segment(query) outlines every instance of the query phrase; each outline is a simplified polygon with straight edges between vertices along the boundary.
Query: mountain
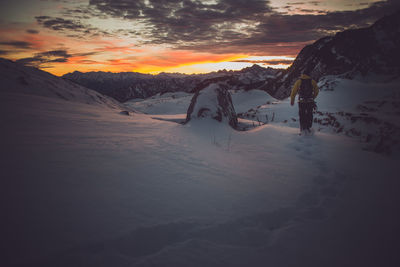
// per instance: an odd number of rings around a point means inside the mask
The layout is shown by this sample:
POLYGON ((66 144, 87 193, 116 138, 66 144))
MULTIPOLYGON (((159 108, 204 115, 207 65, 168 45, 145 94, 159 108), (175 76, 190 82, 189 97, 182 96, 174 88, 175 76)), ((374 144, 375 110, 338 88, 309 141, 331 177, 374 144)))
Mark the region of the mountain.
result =
POLYGON ((33 67, 29 67, 6 59, 0 58, 0 75, 1 93, 14 94, 34 95, 38 96, 54 98, 73 102, 98 105, 105 106, 111 108, 124 108, 119 102, 109 97, 103 95, 93 90, 84 87, 33 67))
POLYGON ((369 27, 365 28, 348 30, 338 33, 334 36, 321 38, 314 43, 303 48, 296 58, 292 65, 286 70, 279 73, 277 78, 266 84, 261 88, 277 98, 283 99, 289 96, 290 92, 292 86, 304 69, 311 69, 311 76, 317 80, 322 77, 328 75, 340 75, 346 78, 353 78, 358 75, 365 76, 372 74, 395 76, 400 76, 400 53, 399 49, 400 45, 400 10, 393 14, 382 18, 369 27))
POLYGON ((197 87, 205 80, 223 77, 230 80, 231 89, 244 89, 246 90, 255 89, 263 85, 265 81, 274 78, 278 70, 270 68, 264 68, 255 64, 251 67, 245 68, 240 71, 228 71, 224 70, 205 74, 193 74, 189 75, 176 73, 161 73, 157 75, 145 74, 133 72, 112 73, 110 72, 92 72, 82 73, 77 71, 66 74, 62 77, 65 79, 97 91, 101 93, 112 97, 120 102, 124 102, 136 98, 146 98, 160 93, 173 92, 194 92, 197 87))

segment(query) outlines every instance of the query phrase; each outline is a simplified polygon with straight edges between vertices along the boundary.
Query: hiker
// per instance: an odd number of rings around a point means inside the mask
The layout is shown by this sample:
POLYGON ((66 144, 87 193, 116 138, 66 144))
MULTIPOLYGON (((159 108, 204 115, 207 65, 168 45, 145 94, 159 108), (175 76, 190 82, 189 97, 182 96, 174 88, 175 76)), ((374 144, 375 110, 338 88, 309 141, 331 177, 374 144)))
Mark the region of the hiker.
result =
POLYGON ((306 70, 302 74, 298 80, 295 83, 292 89, 290 97, 291 99, 291 104, 293 107, 296 95, 299 94, 299 98, 298 102, 299 106, 300 128, 301 133, 305 132, 306 133, 311 133, 311 128, 313 120, 313 110, 316 106, 314 99, 318 96, 319 90, 316 81, 310 77, 310 71, 306 70))

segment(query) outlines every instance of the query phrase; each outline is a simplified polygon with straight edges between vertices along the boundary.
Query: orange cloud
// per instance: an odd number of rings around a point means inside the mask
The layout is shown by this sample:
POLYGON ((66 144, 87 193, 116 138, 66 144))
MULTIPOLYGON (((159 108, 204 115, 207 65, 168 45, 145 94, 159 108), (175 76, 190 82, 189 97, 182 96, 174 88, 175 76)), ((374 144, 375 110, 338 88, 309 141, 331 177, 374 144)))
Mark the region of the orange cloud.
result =
POLYGON ((136 67, 136 71, 142 72, 153 73, 164 71, 168 71, 169 68, 172 68, 185 66, 203 63, 213 63, 220 62, 229 61, 245 57, 244 55, 226 54, 197 53, 192 51, 180 51, 174 50, 172 51, 166 51, 158 55, 150 56, 145 56, 138 59, 135 63, 136 67))
POLYGON ((14 60, 32 57, 39 53, 46 53, 47 51, 64 50, 69 57, 65 57, 65 62, 48 62, 40 66, 43 69, 56 75, 60 75, 77 70, 82 72, 89 71, 109 71, 113 72, 132 71, 147 73, 153 73, 173 71, 181 71, 186 72, 192 69, 188 66, 199 64, 227 62, 241 59, 250 56, 239 51, 236 53, 225 53, 222 50, 217 53, 189 50, 172 50, 165 48, 152 46, 144 47, 138 47, 130 43, 123 39, 109 39, 102 37, 92 37, 86 40, 78 39, 60 35, 42 29, 38 34, 30 34, 26 32, 26 26, 22 29, 0 29, 1 40, 14 40, 29 43, 30 45, 29 49, 14 51, 5 55, 14 60))
POLYGON ((107 45, 95 49, 96 51, 100 51, 105 52, 103 51, 112 52, 131 53, 141 53, 145 51, 145 50, 137 48, 133 48, 132 46, 116 46, 109 44, 111 45, 107 45))
POLYGON ((172 50, 158 51, 156 55, 151 49, 147 51, 142 48, 140 55, 135 56, 131 53, 127 53, 126 57, 116 57, 117 55, 121 56, 120 50, 117 49, 118 52, 114 52, 110 51, 101 53, 101 55, 92 54, 88 53, 88 55, 73 55, 64 63, 54 63, 53 68, 45 70, 57 75, 61 75, 71 71, 71 69, 82 71, 109 71, 113 72, 132 71, 146 73, 156 73, 166 71, 173 68, 193 65, 195 64, 220 62, 236 60, 245 56, 243 55, 223 54, 198 53, 191 51, 180 51, 172 50))

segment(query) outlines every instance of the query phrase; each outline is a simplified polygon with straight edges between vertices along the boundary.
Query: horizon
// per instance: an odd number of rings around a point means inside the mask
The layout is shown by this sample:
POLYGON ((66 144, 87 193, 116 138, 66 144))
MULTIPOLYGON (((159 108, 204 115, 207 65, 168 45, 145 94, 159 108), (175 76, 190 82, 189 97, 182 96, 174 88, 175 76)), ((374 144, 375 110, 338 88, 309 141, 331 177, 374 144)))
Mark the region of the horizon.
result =
MULTIPOLYGON (((249 66, 246 66, 240 69, 223 69, 213 70, 205 72, 195 73, 172 72, 163 71, 155 73, 146 73, 134 71, 115 71, 117 72, 109 71, 80 71, 76 70, 65 74, 63 75, 69 74, 76 72, 83 73, 97 72, 110 73, 118 74, 119 73, 135 73, 149 75, 154 75, 154 76, 162 74, 169 74, 190 75, 199 75, 212 73, 217 72, 229 72, 242 71, 243 69, 250 68, 254 67, 256 65, 266 69, 271 68, 277 70, 286 70, 283 68, 273 68, 269 66, 263 66, 259 64, 255 63, 254 63, 249 66)), ((61 77, 64 75, 59 76, 61 77)), ((45 71, 47 70, 42 70, 45 71)))
POLYGON ((255 1, 212 0, 199 2, 193 1, 162 1, 148 0, 127 2, 120 0, 76 0, 72 1, 54 0, 15 0, 9 4, 1 3, 0 38, 0 56, 18 62, 44 70, 58 76, 77 71, 83 72, 100 71, 117 73, 122 72, 136 72, 148 74, 170 73, 199 74, 222 70, 240 70, 255 64, 265 67, 284 69, 288 68, 303 47, 321 38, 344 30, 369 26, 380 18, 391 13, 400 6, 396 1, 356 0, 349 3, 343 0, 327 1, 289 1, 283 0, 255 1))

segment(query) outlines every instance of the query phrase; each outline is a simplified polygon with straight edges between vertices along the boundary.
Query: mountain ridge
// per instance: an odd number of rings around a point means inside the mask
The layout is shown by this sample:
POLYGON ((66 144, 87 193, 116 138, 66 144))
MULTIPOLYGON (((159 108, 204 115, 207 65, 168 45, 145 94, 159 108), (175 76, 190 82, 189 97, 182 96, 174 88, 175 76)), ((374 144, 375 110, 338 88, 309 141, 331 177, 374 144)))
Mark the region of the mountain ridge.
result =
POLYGON ((264 84, 266 80, 273 79, 280 69, 264 68, 255 64, 253 66, 237 71, 220 70, 220 71, 202 74, 161 73, 156 75, 150 74, 146 74, 135 72, 123 72, 119 73, 105 72, 91 72, 83 73, 77 71, 63 75, 62 78, 66 79, 81 85, 95 90, 101 93, 112 97, 120 102, 124 102, 136 98, 146 98, 161 93, 182 91, 183 92, 194 92, 198 86, 202 84, 205 80, 223 78, 229 80, 229 84, 235 89, 243 89, 247 90, 256 89, 264 84))
POLYGON ((49 73, 33 67, 23 65, 23 64, 6 59, 0 58, 0 73, 1 93, 18 94, 30 95, 48 97, 78 103, 99 105, 114 109, 121 109, 125 108, 123 105, 114 99, 103 95, 95 91, 56 76, 49 73))

